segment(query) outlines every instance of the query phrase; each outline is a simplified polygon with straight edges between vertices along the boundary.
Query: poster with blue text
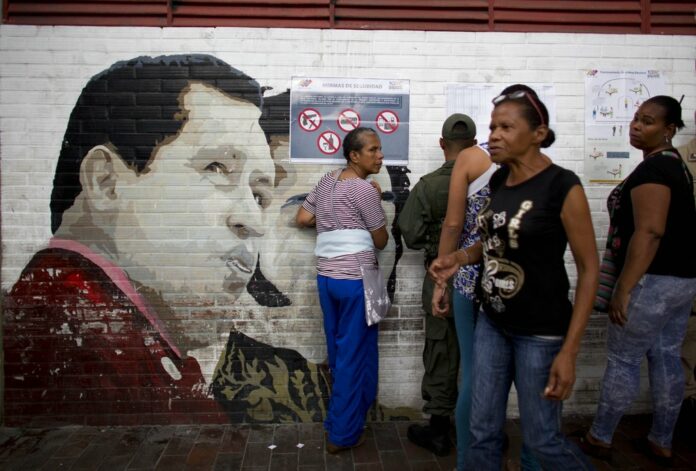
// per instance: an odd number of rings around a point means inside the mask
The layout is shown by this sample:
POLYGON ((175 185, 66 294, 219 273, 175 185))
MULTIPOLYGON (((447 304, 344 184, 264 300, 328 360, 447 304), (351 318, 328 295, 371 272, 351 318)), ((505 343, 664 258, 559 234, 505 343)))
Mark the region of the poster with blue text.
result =
POLYGON ((322 163, 345 163, 341 148, 345 134, 358 127, 372 127, 380 137, 385 163, 392 165, 404 165, 408 164, 410 105, 409 80, 292 77, 291 93, 290 160, 297 162, 322 163))

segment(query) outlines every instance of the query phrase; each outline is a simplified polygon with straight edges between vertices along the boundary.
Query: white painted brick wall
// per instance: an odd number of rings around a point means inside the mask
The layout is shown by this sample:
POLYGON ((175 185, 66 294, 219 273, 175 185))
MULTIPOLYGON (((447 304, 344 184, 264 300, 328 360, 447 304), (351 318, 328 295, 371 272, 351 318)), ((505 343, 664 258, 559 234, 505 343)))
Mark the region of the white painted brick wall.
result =
MULTIPOLYGON (((445 116, 444 84, 455 82, 491 83, 501 87, 518 82, 554 83, 557 100, 557 142, 552 150, 558 163, 583 175, 583 145, 584 71, 589 68, 622 69, 658 68, 666 75, 669 95, 684 96, 684 117, 689 126, 677 137, 677 143, 686 142, 694 133, 693 115, 696 104, 695 37, 577 34, 314 30, 302 29, 39 27, 1 25, 0 30, 0 156, 2 167, 2 290, 9 290, 34 251, 43 247, 50 236, 48 204, 56 159, 68 116, 80 92, 89 78, 118 61, 138 56, 177 53, 205 53, 214 55, 273 89, 269 94, 285 91, 294 75, 410 79, 412 88, 409 163, 412 184, 423 174, 439 166, 442 156, 437 144, 439 127, 445 116)), ((237 311, 236 321, 216 319, 191 323, 203 335, 223 336, 232 326, 262 341, 295 349, 317 362, 325 356, 319 311, 311 280, 300 280, 294 285, 299 302, 289 308, 261 309, 247 296, 231 307, 237 311)), ((385 331, 381 333, 380 398, 386 405, 420 407, 420 391, 422 331, 385 331)), ((568 412, 593 413, 604 362, 604 320, 596 315, 591 321, 580 358, 576 391, 565 407, 568 412)), ((406 322, 422 318, 418 306, 422 271, 420 255, 407 251, 400 262, 394 315, 406 322)), ((604 203, 610 187, 587 184, 586 188, 600 248, 604 242, 608 221, 604 203)), ((206 370, 211 370, 221 350, 215 346, 200 356, 206 370)), ((634 411, 648 409, 647 382, 645 378, 634 411)), ((191 240, 205 236, 204 230, 189 229, 191 240)), ((317 178, 313 170, 303 166, 299 171, 313 172, 304 178, 317 178)), ((568 256, 570 276, 576 274, 568 256)))

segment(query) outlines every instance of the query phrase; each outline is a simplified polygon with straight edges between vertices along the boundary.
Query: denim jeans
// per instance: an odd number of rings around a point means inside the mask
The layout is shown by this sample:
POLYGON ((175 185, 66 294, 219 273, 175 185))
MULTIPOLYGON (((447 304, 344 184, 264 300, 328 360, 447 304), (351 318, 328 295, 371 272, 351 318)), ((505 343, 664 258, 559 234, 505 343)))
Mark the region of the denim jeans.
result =
POLYGON ((476 303, 455 289, 453 296, 453 309, 460 354, 460 378, 458 390, 458 396, 455 414, 457 443, 457 470, 461 471, 465 469, 464 465, 470 441, 469 429, 471 405, 471 383, 473 360, 473 341, 476 313, 476 303))
POLYGON ((678 417, 683 396, 685 380, 680 361, 681 344, 684 338, 693 300, 696 293, 696 279, 645 274, 631 292, 627 314, 628 320, 623 327, 609 322, 607 336, 607 366, 602 381, 598 408, 590 432, 596 438, 606 443, 611 443, 616 426, 639 392, 640 366, 643 358, 647 356, 649 377, 653 406, 653 422, 648 438, 660 447, 671 448, 673 430, 678 417))
POLYGON ((324 424, 330 443, 341 446, 353 446, 364 432, 364 426, 368 410, 376 400, 378 376, 378 325, 368 326, 365 319, 363 280, 354 280, 334 279, 318 274, 317 278, 320 304, 324 315, 324 325, 329 363, 332 375, 333 385, 326 418, 324 424))
POLYGON ((544 469, 555 470, 590 470, 594 469, 584 454, 561 433, 562 402, 544 399, 543 395, 552 362, 562 345, 562 339, 549 339, 531 336, 513 334, 498 328, 481 312, 478 318, 474 336, 474 357, 471 425, 472 442, 467 458, 466 470, 501 470, 503 435, 508 396, 513 380, 517 391, 523 442, 544 469))

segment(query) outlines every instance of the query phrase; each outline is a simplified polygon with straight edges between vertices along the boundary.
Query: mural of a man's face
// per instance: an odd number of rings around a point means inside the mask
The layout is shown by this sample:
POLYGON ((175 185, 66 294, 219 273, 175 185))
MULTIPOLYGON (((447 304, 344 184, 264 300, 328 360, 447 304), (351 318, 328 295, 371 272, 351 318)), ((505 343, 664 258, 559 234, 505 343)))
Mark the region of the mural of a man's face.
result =
POLYGON ((260 111, 253 103, 228 96, 211 86, 194 82, 183 95, 182 106, 185 123, 177 136, 157 148, 148 168, 139 175, 127 168, 119 174, 114 192, 118 216, 113 225, 105 229, 113 241, 118 261, 135 281, 159 291, 162 296, 196 293, 218 294, 225 292, 237 296, 243 292, 254 270, 259 252, 259 241, 264 234, 265 210, 271 203, 274 168, 265 136, 258 122, 260 111))

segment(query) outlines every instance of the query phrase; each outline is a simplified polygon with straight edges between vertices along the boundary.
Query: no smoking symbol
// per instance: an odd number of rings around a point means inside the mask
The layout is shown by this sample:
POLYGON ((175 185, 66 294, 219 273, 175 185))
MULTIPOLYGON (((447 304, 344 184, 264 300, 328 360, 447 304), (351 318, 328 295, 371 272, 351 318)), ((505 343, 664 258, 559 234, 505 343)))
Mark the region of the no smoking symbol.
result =
POLYGON ((376 120, 377 127, 384 133, 388 134, 392 133, 396 131, 399 125, 399 119, 395 112, 389 110, 385 110, 378 113, 376 120))
POLYGON ((341 139, 337 134, 332 131, 325 131, 319 135, 317 141, 317 145, 320 151, 326 155, 330 155, 334 154, 338 151, 341 146, 341 139))
POLYGON ((359 127, 361 122, 359 114, 355 110, 351 109, 345 109, 339 113, 337 121, 338 126, 344 131, 349 132, 359 127))
POLYGON ((308 108, 300 111, 298 118, 300 127, 305 131, 310 132, 317 130, 320 126, 322 121, 321 114, 316 110, 312 108, 308 108))

